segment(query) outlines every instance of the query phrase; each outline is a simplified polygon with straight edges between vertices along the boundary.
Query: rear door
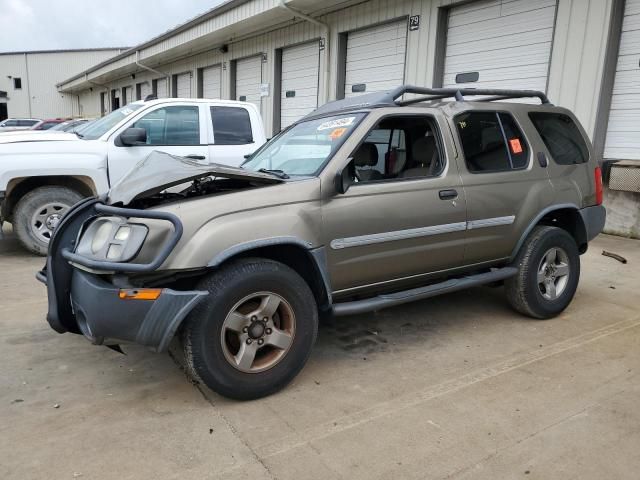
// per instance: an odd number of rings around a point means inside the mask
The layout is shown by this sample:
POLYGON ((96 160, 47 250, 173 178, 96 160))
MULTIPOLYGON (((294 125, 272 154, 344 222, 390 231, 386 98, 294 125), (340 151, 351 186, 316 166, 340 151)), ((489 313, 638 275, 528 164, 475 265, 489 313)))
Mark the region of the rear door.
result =
POLYGON ((453 117, 452 130, 459 145, 458 165, 467 199, 468 222, 467 227, 467 242, 465 250, 465 264, 470 265, 509 257, 522 234, 535 216, 554 201, 554 192, 546 169, 541 166, 536 157, 539 145, 536 140, 525 136, 521 125, 525 118, 518 119, 510 113, 499 109, 499 105, 489 105, 484 109, 460 113, 453 117))
POLYGON ((185 104, 157 105, 141 113, 112 135, 109 139, 108 155, 109 177, 111 185, 115 183, 141 160, 145 158, 153 151, 159 151, 180 156, 189 156, 193 159, 205 163, 209 161, 209 151, 207 143, 208 133, 206 129, 207 111, 205 105, 183 103, 185 104), (147 141, 145 145, 137 146, 128 146, 118 145, 117 136, 128 127, 144 128, 147 132, 147 141))
POLYGON ((209 104, 207 108, 208 122, 207 126, 209 143, 208 148, 210 162, 238 166, 246 160, 245 156, 254 152, 259 146, 255 141, 262 138, 261 134, 255 130, 260 123, 257 110, 249 106, 221 104, 209 104))

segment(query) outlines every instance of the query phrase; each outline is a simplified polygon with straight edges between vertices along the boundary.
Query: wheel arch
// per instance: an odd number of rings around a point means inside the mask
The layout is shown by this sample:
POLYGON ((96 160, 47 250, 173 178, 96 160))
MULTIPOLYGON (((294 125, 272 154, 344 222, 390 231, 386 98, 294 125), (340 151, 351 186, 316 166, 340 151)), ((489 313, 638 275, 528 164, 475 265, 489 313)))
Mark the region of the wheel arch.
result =
POLYGON ((547 208, 540 212, 529 225, 522 234, 511 255, 510 259, 514 260, 519 253, 526 239, 534 228, 539 225, 546 225, 561 228, 566 231, 574 238, 580 254, 586 253, 588 246, 588 237, 585 224, 578 207, 574 204, 559 204, 547 208))
POLYGON ((48 175, 44 176, 20 177, 12 179, 7 186, 6 195, 1 216, 11 221, 15 207, 22 197, 37 188, 47 186, 52 186, 65 187, 73 190, 86 197, 90 197, 96 195, 97 189, 93 179, 87 176, 48 175))
POLYGON ((264 258, 280 262, 288 266, 298 273, 307 283, 311 289, 321 310, 328 309, 332 303, 331 290, 328 272, 325 247, 311 248, 309 243, 294 237, 281 237, 248 242, 236 245, 225 250, 214 257, 208 265, 211 268, 218 268, 236 259, 253 257, 264 258))

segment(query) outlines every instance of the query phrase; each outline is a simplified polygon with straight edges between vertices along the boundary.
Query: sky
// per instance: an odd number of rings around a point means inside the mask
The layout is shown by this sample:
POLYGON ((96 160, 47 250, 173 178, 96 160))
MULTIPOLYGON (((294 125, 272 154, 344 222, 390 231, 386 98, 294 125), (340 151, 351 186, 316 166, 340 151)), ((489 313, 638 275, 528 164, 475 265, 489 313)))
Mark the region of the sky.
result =
POLYGON ((0 0, 0 52, 17 51, 107 47, 131 47, 158 35, 220 4, 224 0, 0 0))

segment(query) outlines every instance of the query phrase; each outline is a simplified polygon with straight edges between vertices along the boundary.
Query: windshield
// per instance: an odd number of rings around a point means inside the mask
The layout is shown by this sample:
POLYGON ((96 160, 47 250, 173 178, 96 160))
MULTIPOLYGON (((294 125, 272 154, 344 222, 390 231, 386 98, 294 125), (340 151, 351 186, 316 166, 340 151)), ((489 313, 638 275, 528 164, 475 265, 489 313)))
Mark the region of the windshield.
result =
POLYGON ((93 140, 99 138, 124 119, 132 114, 143 106, 142 104, 130 104, 120 108, 101 118, 90 123, 87 127, 82 130, 82 138, 86 140, 93 140))
POLYGON ((316 175, 324 165, 333 155, 345 141, 365 114, 357 114, 339 115, 301 122, 275 137, 246 161, 241 168, 257 171, 262 170, 280 170, 289 175, 316 175))

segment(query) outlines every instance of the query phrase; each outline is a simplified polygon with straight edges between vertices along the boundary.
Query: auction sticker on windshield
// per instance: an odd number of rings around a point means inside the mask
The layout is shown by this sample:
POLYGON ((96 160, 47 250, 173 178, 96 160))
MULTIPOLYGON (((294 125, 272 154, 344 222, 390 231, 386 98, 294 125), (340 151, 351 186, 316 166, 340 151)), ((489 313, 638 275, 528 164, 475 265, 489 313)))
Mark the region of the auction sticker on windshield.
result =
POLYGON ((345 127, 350 126, 355 122, 356 117, 345 117, 325 122, 318 126, 317 129, 319 131, 337 128, 340 127, 345 127))

